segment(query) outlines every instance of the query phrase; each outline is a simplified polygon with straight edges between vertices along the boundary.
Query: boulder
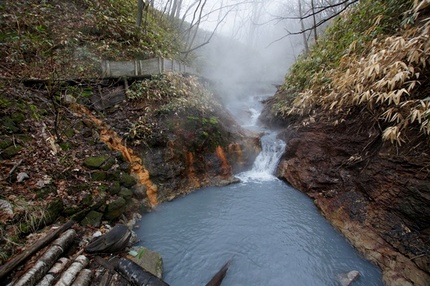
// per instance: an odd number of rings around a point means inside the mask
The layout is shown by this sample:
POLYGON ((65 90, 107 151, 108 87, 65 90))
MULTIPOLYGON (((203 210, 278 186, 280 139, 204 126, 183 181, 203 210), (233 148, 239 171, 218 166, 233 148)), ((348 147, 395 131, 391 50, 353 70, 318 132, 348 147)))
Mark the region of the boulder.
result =
POLYGON ((145 247, 141 246, 132 249, 128 254, 127 257, 129 259, 140 266, 147 271, 151 273, 159 278, 162 278, 163 268, 163 261, 161 255, 157 252, 155 252, 145 247))
POLYGON ((128 203, 130 201, 133 196, 133 194, 131 190, 123 187, 122 189, 121 187, 121 190, 118 195, 125 199, 128 203))
POLYGON ((127 203, 125 199, 121 197, 119 197, 106 206, 105 217, 108 220, 113 220, 120 217, 125 211, 126 209, 126 205, 127 203))
POLYGON ((355 281, 359 278, 360 274, 358 271, 354 270, 347 273, 343 273, 339 275, 339 281, 342 286, 349 286, 355 281))
POLYGON ((88 225, 95 227, 100 227, 102 218, 104 214, 93 210, 91 210, 81 222, 81 225, 85 226, 88 225))
POLYGON ((135 178, 132 176, 123 173, 120 178, 120 182, 124 187, 129 188, 133 187, 137 183, 135 178))
POLYGON ((87 158, 84 161, 84 166, 91 169, 99 169, 108 159, 109 158, 105 155, 98 155, 100 156, 95 156, 87 158))
POLYGON ((118 194, 121 190, 120 182, 118 181, 113 181, 109 187, 108 186, 107 192, 113 195, 118 194))
POLYGON ((107 173, 104 171, 100 171, 98 170, 91 173, 91 179, 94 181, 105 181, 107 177, 107 173))

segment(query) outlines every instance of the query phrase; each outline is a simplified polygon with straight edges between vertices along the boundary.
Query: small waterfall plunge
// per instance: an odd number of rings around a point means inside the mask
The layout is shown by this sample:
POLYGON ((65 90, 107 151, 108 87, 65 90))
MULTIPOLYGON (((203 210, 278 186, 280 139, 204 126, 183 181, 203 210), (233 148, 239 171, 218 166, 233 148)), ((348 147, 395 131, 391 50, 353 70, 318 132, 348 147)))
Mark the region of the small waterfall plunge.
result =
MULTIPOLYGON (((171 202, 162 204, 154 211, 143 216, 136 233, 143 245, 160 253, 164 260, 165 281, 174 286, 204 286, 226 261, 232 261, 226 277, 223 282, 222 286, 235 286, 239 285, 256 286, 264 285, 277 286, 340 285, 339 277, 352 270, 359 270, 360 278, 354 282, 354 286, 383 286, 381 271, 377 267, 360 257, 359 253, 323 218, 311 199, 276 178, 273 174, 286 146, 282 140, 277 139, 277 133, 262 129, 257 123, 260 107, 260 99, 250 108, 244 108, 242 112, 233 110, 232 114, 244 114, 241 125, 248 129, 264 133, 261 139, 262 150, 256 159, 251 170, 235 175, 240 179, 241 183, 220 187, 207 187, 171 202)), ((244 107, 245 101, 238 107, 244 107)))
POLYGON ((255 181, 268 181, 276 179, 273 175, 276 169, 278 163, 284 151, 286 146, 285 142, 280 139, 276 139, 277 133, 272 132, 263 136, 261 139, 262 150, 256 159, 251 170, 235 175, 244 182, 255 181))

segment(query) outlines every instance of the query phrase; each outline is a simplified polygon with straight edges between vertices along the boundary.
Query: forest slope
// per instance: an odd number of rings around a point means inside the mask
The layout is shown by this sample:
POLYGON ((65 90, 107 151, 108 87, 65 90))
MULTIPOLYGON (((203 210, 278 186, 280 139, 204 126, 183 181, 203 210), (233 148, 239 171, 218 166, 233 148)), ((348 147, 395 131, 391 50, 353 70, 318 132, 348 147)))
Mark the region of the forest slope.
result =
POLYGON ((17 1, 4 0, 0 4, 0 54, 2 61, 0 65, 0 263, 4 263, 44 234, 52 224, 72 219, 80 225, 75 227, 84 241, 96 229, 107 231, 105 225, 133 219, 135 213, 148 211, 159 203, 208 185, 232 183, 233 171, 252 163, 260 147, 257 136, 251 137, 238 127, 212 91, 210 83, 196 76, 177 74, 155 75, 145 80, 103 79, 99 71, 101 60, 129 60, 150 58, 155 56, 176 58, 181 48, 178 33, 158 11, 150 11, 144 27, 138 28, 135 23, 136 1, 91 0, 17 1), (101 108, 95 108, 101 97, 116 99, 101 108))

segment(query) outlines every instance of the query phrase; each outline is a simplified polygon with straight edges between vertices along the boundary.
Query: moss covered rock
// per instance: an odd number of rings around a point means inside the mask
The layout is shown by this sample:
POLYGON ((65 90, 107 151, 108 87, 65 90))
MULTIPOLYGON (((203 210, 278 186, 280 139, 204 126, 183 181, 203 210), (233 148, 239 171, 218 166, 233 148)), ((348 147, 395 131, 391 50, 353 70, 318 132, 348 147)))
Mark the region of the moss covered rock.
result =
POLYGON ((81 222, 81 225, 85 226, 89 225, 93 227, 99 227, 101 224, 103 213, 92 210, 92 211, 89 212, 81 222))
POLYGON ((124 187, 129 188, 133 187, 137 183, 135 178, 132 176, 123 173, 120 178, 120 182, 124 187))
POLYGON ((12 145, 3 150, 4 151, 0 154, 0 158, 7 159, 9 159, 15 156, 21 151, 23 147, 19 145, 12 145))
POLYGON ((121 192, 120 190, 119 195, 120 196, 126 200, 128 202, 130 201, 133 196, 133 194, 131 190, 126 188, 121 188, 121 192))
POLYGON ((3 138, 5 139, 0 139, 0 149, 5 149, 13 145, 13 141, 9 138, 3 138))
POLYGON ((114 181, 114 183, 113 181, 107 190, 107 192, 113 195, 118 194, 121 190, 120 182, 118 181, 114 181))
POLYGON ((2 129, 5 133, 9 134, 18 133, 20 130, 16 123, 14 122, 12 118, 8 117, 3 117, 2 120, 2 129))
POLYGON ((97 181, 102 181, 106 180, 107 176, 107 173, 104 171, 96 171, 92 172, 91 176, 92 180, 97 181))
POLYGON ((144 269, 156 276, 160 278, 162 277, 163 267, 163 262, 162 258, 160 254, 149 249, 144 247, 140 247, 134 248, 128 253, 130 254, 126 257, 134 262, 139 265, 144 269))
POLYGON ((105 212, 105 218, 108 220, 113 220, 120 217, 126 210, 126 207, 127 203, 125 199, 121 197, 118 197, 118 198, 107 205, 105 212))
POLYGON ((100 156, 95 156, 87 158, 84 161, 84 166, 91 169, 99 169, 105 162, 109 158, 105 155, 98 155, 100 156))
POLYGON ((48 205, 47 210, 47 214, 45 222, 46 222, 46 225, 52 224, 61 214, 64 209, 64 204, 62 200, 60 199, 56 199, 48 205))
POLYGON ((106 161, 100 166, 101 169, 105 171, 109 170, 115 163, 116 162, 115 158, 109 157, 108 157, 106 161))

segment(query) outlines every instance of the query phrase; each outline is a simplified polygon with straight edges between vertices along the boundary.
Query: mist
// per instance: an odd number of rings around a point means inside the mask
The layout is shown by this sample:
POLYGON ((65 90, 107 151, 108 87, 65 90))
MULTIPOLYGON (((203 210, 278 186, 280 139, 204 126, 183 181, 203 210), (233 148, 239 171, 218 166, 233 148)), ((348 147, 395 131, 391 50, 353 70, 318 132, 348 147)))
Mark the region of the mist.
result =
POLYGON ((210 39, 209 43, 195 51, 196 62, 198 63, 199 72, 214 83, 219 94, 227 106, 244 100, 251 96, 266 96, 273 95, 276 91, 276 85, 282 84, 286 73, 303 49, 302 37, 298 35, 286 36, 288 31, 299 30, 298 21, 285 21, 274 20, 276 13, 289 13, 289 5, 272 2, 278 4, 265 5, 257 20, 252 18, 252 5, 237 6, 239 10, 225 18, 221 23, 207 19, 201 26, 206 30, 198 34, 197 45, 210 39), (215 23, 219 24, 214 35, 215 23))

